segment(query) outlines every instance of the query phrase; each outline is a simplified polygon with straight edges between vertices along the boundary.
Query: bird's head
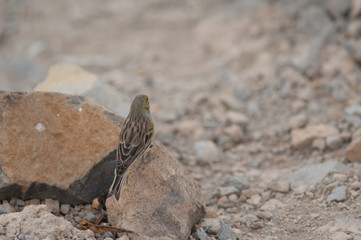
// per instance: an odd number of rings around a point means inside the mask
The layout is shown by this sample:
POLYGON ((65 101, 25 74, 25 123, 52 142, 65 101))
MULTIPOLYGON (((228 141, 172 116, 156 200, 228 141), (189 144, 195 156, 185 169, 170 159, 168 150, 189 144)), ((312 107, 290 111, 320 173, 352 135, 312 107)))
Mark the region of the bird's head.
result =
POLYGON ((148 96, 144 95, 137 95, 133 100, 130 111, 131 114, 135 114, 150 113, 150 107, 149 100, 148 96))

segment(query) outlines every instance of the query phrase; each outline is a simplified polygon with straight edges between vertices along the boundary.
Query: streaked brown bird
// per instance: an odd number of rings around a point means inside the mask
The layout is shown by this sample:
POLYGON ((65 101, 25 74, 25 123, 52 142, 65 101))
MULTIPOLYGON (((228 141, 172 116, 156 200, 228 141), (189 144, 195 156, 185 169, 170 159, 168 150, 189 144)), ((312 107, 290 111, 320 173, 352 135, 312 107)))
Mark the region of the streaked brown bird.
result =
POLYGON ((121 128, 119 137, 119 141, 117 149, 115 175, 111 189, 108 195, 108 197, 115 195, 116 199, 119 200, 122 181, 124 174, 129 167, 137 158, 141 157, 151 144, 155 134, 155 124, 152 116, 150 110, 149 98, 145 95, 137 95, 131 104, 130 111, 121 128))

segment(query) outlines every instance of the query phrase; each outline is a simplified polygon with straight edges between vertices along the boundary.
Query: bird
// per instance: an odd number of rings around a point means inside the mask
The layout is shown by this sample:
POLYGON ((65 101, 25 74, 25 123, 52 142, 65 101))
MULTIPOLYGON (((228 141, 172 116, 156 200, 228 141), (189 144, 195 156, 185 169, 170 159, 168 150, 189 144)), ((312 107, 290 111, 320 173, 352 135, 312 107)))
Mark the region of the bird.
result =
POLYGON ((121 127, 119 136, 119 140, 116 152, 116 163, 114 179, 108 197, 115 195, 116 200, 119 200, 122 181, 124 175, 126 171, 135 160, 143 155, 146 150, 152 145, 156 129, 154 120, 150 112, 149 98, 145 95, 136 95, 132 102, 129 113, 121 127))

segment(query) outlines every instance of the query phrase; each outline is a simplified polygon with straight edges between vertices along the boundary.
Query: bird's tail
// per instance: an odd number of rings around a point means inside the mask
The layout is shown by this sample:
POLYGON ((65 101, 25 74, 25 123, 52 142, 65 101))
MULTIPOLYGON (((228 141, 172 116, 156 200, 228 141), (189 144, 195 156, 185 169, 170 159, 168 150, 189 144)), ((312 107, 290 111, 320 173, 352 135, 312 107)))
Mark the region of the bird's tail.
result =
POLYGON ((115 177, 113 182, 111 190, 108 194, 107 198, 113 195, 115 195, 115 197, 118 201, 120 196, 121 185, 123 177, 123 175, 119 175, 116 173, 115 172, 115 177))

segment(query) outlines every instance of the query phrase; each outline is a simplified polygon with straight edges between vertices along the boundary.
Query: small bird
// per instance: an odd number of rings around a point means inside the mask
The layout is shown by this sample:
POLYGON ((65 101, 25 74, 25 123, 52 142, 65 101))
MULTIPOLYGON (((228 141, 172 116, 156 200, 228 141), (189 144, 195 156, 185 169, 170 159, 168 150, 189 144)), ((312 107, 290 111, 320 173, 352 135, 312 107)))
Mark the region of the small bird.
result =
POLYGON ((149 98, 145 95, 137 95, 131 104, 130 111, 121 128, 119 138, 119 142, 117 147, 115 175, 111 189, 108 195, 108 197, 115 195, 116 199, 119 200, 122 180, 124 174, 131 164, 139 157, 143 155, 143 154, 152 143, 155 133, 155 124, 152 116, 150 110, 149 98))

